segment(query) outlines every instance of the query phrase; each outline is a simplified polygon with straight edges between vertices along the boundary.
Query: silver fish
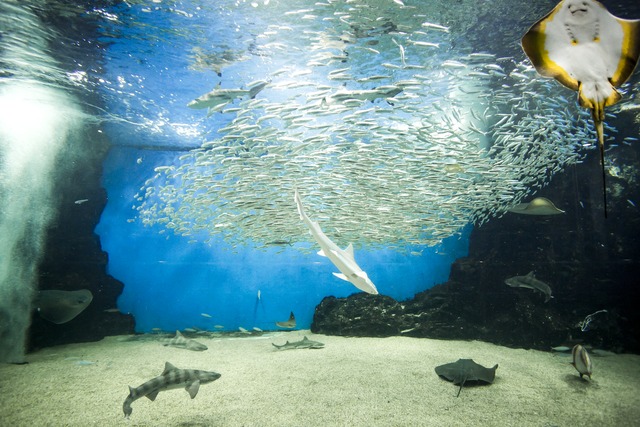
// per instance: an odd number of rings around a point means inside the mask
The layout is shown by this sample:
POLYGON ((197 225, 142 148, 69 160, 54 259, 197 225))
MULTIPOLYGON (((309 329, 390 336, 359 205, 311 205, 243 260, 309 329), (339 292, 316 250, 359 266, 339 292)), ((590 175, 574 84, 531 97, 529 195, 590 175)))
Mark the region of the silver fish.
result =
POLYGON ((572 352, 572 364, 578 372, 581 378, 585 375, 591 379, 592 371, 592 363, 589 355, 586 349, 578 344, 573 347, 572 352))

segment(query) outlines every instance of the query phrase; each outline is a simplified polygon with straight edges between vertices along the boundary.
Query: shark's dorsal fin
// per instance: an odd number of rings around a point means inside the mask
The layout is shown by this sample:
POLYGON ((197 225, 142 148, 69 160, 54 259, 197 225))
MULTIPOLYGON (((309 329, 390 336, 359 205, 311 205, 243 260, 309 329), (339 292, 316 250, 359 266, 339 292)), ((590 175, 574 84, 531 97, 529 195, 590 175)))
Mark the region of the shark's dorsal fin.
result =
POLYGON ((146 397, 153 401, 155 400, 160 390, 158 389, 155 390, 147 394, 146 397))
POLYGON ((320 256, 327 257, 327 256, 322 249, 316 253, 320 256))
POLYGON ((165 375, 171 371, 174 370, 178 369, 169 362, 167 362, 166 361, 164 370, 161 375, 165 375))
POLYGON ((364 271, 361 271, 354 273, 361 278, 365 279, 369 277, 368 276, 366 272, 364 271))
POLYGON ((306 335, 303 337, 303 341, 308 341, 308 339, 306 335))
POLYGON ((534 273, 534 271, 530 271, 526 276, 527 277, 535 278, 534 273))
POLYGON ((343 274, 341 273, 335 273, 334 271, 333 275, 343 280, 348 281, 350 280, 343 274))
POLYGON ((198 392, 200 384, 200 380, 196 380, 185 387, 185 389, 189 394, 191 398, 191 399, 195 398, 198 392))
POLYGON ((354 258, 354 251, 353 247, 351 243, 349 243, 349 245, 343 250, 352 258, 354 258))

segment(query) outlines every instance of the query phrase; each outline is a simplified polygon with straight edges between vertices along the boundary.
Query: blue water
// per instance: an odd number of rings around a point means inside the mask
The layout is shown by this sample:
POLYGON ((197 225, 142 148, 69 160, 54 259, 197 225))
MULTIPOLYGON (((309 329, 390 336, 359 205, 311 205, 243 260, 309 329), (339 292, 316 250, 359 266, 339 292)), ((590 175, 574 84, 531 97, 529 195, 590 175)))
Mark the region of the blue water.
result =
MULTIPOLYGON (((265 250, 248 247, 232 247, 224 242, 210 246, 202 242, 189 243, 194 237, 163 233, 160 227, 146 227, 138 221, 128 221, 136 216, 130 201, 157 164, 165 164, 177 153, 126 148, 114 148, 105 163, 104 184, 108 191, 109 200, 96 231, 100 236, 103 247, 109 254, 109 273, 126 284, 118 303, 119 310, 135 315, 137 332, 147 332, 155 328, 169 331, 189 327, 212 329, 219 324, 227 330, 257 327, 266 330, 276 328, 274 322, 287 320, 291 310, 295 313, 299 328, 309 328, 315 307, 325 296, 345 297, 360 290, 330 274, 338 271, 327 259, 314 253, 304 253, 294 248, 277 246, 265 250), (136 163, 139 158, 145 159, 141 164, 136 163), (121 173, 125 169, 136 173, 121 173), (212 317, 203 317, 202 312, 212 317)), ((421 291, 447 280, 452 261, 467 254, 470 226, 458 236, 454 236, 435 247, 409 247, 402 253, 392 250, 356 250, 356 259, 376 285, 380 293, 401 300, 406 299, 421 291)))
MULTIPOLYGON (((135 315, 137 332, 146 332, 156 328, 169 331, 189 327, 209 329, 219 324, 227 330, 256 327, 267 330, 276 328, 274 322, 287 320, 291 310, 295 313, 299 328, 309 328, 315 307, 325 296, 345 297, 360 290, 330 274, 338 270, 327 260, 315 254, 316 244, 308 237, 312 250, 303 252, 287 245, 260 249, 217 241, 207 245, 207 236, 178 236, 158 226, 145 227, 134 211, 135 196, 157 166, 179 164, 178 157, 187 150, 198 146, 230 119, 221 113, 206 118, 206 111, 185 108, 186 103, 210 90, 220 81, 222 87, 238 87, 267 74, 252 61, 241 60, 224 69, 222 79, 212 70, 205 71, 189 68, 196 47, 207 49, 218 46, 231 50, 249 52, 257 34, 240 31, 250 26, 258 33, 267 29, 259 13, 242 15, 216 3, 182 2, 170 5, 118 5, 109 11, 118 17, 111 28, 105 28, 103 41, 108 43, 106 75, 101 87, 108 112, 125 120, 107 121, 104 128, 113 146, 104 167, 104 185, 108 193, 108 203, 96 231, 100 236, 103 248, 109 253, 109 273, 125 284, 124 291, 118 302, 119 310, 135 315)), ((404 247, 400 250, 356 248, 355 259, 376 285, 380 293, 401 300, 447 280, 452 261, 467 254, 470 226, 435 247, 404 247)), ((282 67, 277 55, 258 63, 272 71, 282 67)), ((385 69, 371 70, 364 64, 363 69, 369 74, 385 73, 385 69)), ((335 242, 344 247, 350 242, 335 242)))

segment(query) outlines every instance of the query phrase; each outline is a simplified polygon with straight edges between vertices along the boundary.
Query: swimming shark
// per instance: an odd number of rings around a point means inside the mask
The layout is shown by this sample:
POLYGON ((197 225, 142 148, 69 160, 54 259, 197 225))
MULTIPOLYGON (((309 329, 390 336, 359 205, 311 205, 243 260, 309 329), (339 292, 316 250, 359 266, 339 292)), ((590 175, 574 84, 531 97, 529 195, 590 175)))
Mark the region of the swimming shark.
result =
POLYGON ((296 188, 294 197, 301 220, 308 226, 310 233, 322 248, 317 254, 326 257, 337 267, 340 273, 332 273, 337 277, 351 283, 359 289, 370 294, 378 294, 377 288, 368 277, 367 273, 362 270, 355 261, 353 247, 351 243, 344 250, 340 248, 324 234, 317 222, 313 222, 305 213, 303 207, 298 191, 296 188))
POLYGON ((226 89, 216 88, 212 91, 205 94, 193 100, 186 105, 189 107, 195 109, 201 109, 208 108, 210 112, 219 110, 237 98, 247 97, 252 99, 268 85, 268 81, 263 80, 259 80, 248 84, 246 89, 226 89))
POLYGON ((175 389, 184 387, 192 399, 196 397, 200 385, 209 383, 218 379, 221 375, 215 372, 198 370, 184 369, 178 369, 170 363, 166 362, 164 370, 161 375, 150 380, 135 388, 129 387, 130 394, 125 400, 123 404, 123 410, 125 418, 129 418, 132 412, 131 404, 136 400, 144 396, 148 397, 153 402, 160 391, 175 389))
POLYGON ((296 327, 296 320, 295 316, 293 312, 290 312, 289 320, 285 321, 276 322, 277 327, 287 328, 291 329, 296 327))
POLYGON ((277 345, 274 343, 271 344, 279 350, 298 349, 320 349, 324 347, 324 343, 319 342, 308 339, 306 335, 302 340, 294 342, 285 341, 287 342, 282 345, 277 345))
POLYGON ((505 282, 508 286, 513 287, 527 288, 541 292, 545 295, 545 302, 549 301, 550 298, 553 298, 551 294, 552 292, 550 287, 545 283, 535 278, 533 271, 532 271, 525 276, 516 276, 506 279, 505 282))
POLYGON ((370 101, 372 102, 379 98, 383 98, 385 99, 394 97, 403 91, 401 87, 394 85, 389 85, 385 86, 381 86, 375 89, 365 90, 352 90, 342 89, 331 95, 324 98, 322 103, 330 105, 330 104, 343 102, 351 100, 370 101))
POLYGON ((176 336, 165 343, 164 346, 171 346, 175 347, 182 348, 194 351, 204 351, 208 349, 207 346, 195 340, 184 337, 179 331, 176 331, 176 336))

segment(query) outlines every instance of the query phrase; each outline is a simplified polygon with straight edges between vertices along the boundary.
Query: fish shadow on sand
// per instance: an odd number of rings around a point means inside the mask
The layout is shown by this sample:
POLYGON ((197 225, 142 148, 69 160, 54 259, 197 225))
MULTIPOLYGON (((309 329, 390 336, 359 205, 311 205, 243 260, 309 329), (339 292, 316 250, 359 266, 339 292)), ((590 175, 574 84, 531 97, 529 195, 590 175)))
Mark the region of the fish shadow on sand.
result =
POLYGON ((582 378, 578 375, 572 374, 565 374, 563 377, 563 381, 574 391, 578 393, 586 393, 588 389, 598 389, 599 385, 595 382, 586 378, 582 378))

